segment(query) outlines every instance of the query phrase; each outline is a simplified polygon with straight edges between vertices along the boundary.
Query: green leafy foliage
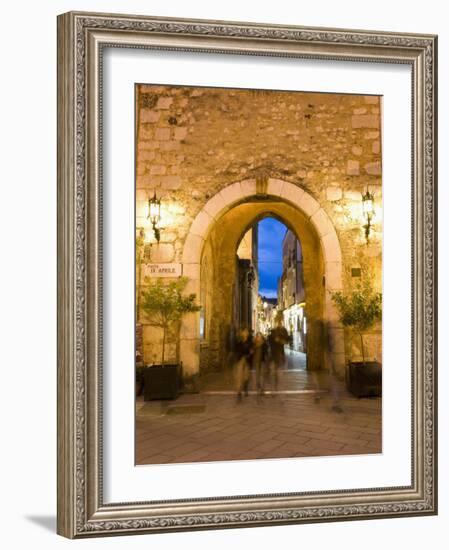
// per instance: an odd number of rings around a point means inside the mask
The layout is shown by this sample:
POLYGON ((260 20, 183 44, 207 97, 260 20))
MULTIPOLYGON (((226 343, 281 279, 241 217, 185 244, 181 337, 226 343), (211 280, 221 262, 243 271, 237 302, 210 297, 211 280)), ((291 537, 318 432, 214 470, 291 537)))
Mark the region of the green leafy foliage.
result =
POLYGON ((196 296, 195 294, 184 296, 183 293, 188 281, 184 276, 174 281, 163 283, 161 279, 150 280, 148 287, 142 293, 142 302, 141 306, 149 318, 149 323, 154 326, 162 327, 167 327, 171 322, 179 320, 186 313, 198 311, 200 308, 195 304, 196 296))
POLYGON ((196 297, 194 293, 186 295, 183 294, 188 282, 187 277, 179 277, 181 278, 166 283, 159 279, 149 279, 148 285, 142 293, 142 298, 141 307, 147 316, 150 325, 163 329, 162 356, 162 364, 164 363, 165 341, 166 332, 172 323, 180 320, 184 314, 197 311, 201 308, 195 303, 196 297))
POLYGON ((359 285, 356 289, 348 293, 336 292, 332 294, 332 298, 338 309, 341 321, 344 326, 351 327, 360 332, 364 332, 374 325, 374 323, 382 319, 382 294, 378 292, 374 292, 369 283, 364 283, 363 285, 359 285))
POLYGON ((363 362, 365 362, 365 353, 363 339, 363 333, 373 326, 376 322, 382 320, 382 293, 374 291, 369 282, 365 281, 364 283, 357 286, 356 289, 348 293, 336 292, 332 293, 332 298, 338 309, 341 321, 344 326, 352 328, 360 334, 361 347, 363 362))

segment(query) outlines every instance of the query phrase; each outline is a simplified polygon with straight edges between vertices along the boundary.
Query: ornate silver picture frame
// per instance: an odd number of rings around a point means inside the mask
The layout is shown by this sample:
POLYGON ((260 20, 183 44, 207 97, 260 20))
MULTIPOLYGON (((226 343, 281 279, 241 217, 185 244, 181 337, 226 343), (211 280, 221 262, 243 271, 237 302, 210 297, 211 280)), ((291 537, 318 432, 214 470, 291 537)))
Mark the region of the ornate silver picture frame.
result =
POLYGON ((58 16, 58 526, 58 533, 69 538, 159 532, 426 515, 437 514, 437 237, 436 229, 437 203, 437 36, 428 35, 281 26, 246 23, 71 12, 58 16), (113 49, 230 55, 338 62, 391 64, 409 66, 411 93, 411 203, 401 205, 411 213, 411 311, 402 313, 410 320, 412 345, 405 360, 410 371, 410 459, 411 483, 407 485, 297 491, 269 492, 261 479, 260 490, 248 495, 218 495, 204 497, 154 498, 150 488, 146 499, 115 502, 105 500, 105 448, 103 442, 105 421, 104 394, 103 314, 105 305, 103 247, 104 238, 103 131, 104 51, 113 49))

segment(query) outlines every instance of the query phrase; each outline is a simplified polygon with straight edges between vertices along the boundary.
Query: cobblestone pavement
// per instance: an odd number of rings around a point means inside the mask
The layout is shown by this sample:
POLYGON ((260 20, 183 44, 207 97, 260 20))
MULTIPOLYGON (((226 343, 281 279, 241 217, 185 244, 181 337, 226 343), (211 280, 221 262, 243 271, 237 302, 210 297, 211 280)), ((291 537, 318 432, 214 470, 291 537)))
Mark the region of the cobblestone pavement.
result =
POLYGON ((366 454, 381 453, 381 398, 357 399, 344 390, 342 384, 323 374, 318 377, 311 377, 303 368, 283 370, 277 392, 269 390, 266 395, 260 396, 253 390, 239 402, 232 390, 232 377, 229 372, 204 380, 200 394, 182 395, 177 400, 145 402, 139 397, 136 404, 136 464, 186 463, 225 460, 366 454))

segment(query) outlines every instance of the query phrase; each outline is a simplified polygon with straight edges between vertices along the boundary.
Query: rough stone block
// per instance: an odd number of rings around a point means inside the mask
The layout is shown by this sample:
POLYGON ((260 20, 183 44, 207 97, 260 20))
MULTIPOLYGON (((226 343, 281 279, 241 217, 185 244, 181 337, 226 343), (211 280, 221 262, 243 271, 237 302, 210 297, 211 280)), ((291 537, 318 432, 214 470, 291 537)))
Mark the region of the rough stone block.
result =
POLYGON ((380 153, 380 142, 378 141, 374 141, 372 145, 372 151, 375 155, 376 154, 380 153))
POLYGON ((149 197, 148 190, 144 189, 137 189, 136 192, 136 201, 147 201, 149 197))
POLYGON ((170 129, 168 128, 157 128, 155 132, 155 139, 161 141, 165 141, 170 139, 170 129))
MULTIPOLYGON (((192 339, 199 338, 199 313, 189 313, 183 317, 180 329, 180 336, 181 340, 188 339, 192 339)), ((191 292, 186 290, 186 294, 191 292)), ((194 293, 198 296, 198 292, 194 293)))
POLYGON ((159 243, 152 246, 150 254, 151 261, 155 263, 164 263, 173 261, 174 257, 174 248, 172 244, 159 243))
POLYGON ((256 181, 253 179, 247 179, 249 180, 244 180, 240 183, 243 195, 246 197, 255 195, 256 193, 256 181))
POLYGON ((160 145, 159 142, 153 141, 140 141, 138 145, 138 150, 154 150, 158 149, 160 145))
POLYGON ((189 338, 180 338, 180 358, 183 364, 183 372, 184 376, 194 375, 199 372, 199 364, 200 348, 199 339, 197 338, 187 339, 189 338))
POLYGON ((281 180, 270 178, 268 179, 267 190, 267 194, 275 196, 281 196, 282 191, 285 182, 281 180))
POLYGON ((321 208, 310 218, 316 229, 318 233, 321 237, 326 235, 333 230, 332 224, 326 212, 321 208))
POLYGON ((367 174, 374 175, 380 175, 381 173, 381 164, 378 160, 377 162, 367 163, 364 167, 367 174))
POLYGON ((139 228, 143 228, 148 225, 148 219, 146 218, 146 214, 145 216, 140 216, 136 215, 136 227, 139 228))
POLYGON ((344 192, 344 198, 347 200, 357 201, 358 202, 362 200, 362 194, 358 191, 347 190, 345 191, 344 192))
POLYGON ((361 146, 360 146, 354 145, 351 150, 354 155, 360 156, 362 154, 363 150, 361 146))
POLYGON ((332 291, 336 291, 342 289, 342 266, 341 262, 335 261, 329 261, 325 263, 325 274, 326 288, 332 291))
POLYGON ((183 249, 182 262, 185 263, 199 263, 202 249, 204 241, 201 236, 195 235, 189 233, 186 239, 183 249))
POLYGON ((220 191, 220 193, 224 199, 226 205, 230 205, 241 200, 244 196, 239 182, 233 184, 226 187, 220 191))
POLYGON ((136 188, 149 189, 153 189, 160 186, 160 182, 155 178, 151 178, 151 179, 147 176, 138 176, 136 179, 136 188))
POLYGON ((167 206, 168 211, 172 213, 177 215, 181 215, 185 214, 186 210, 185 206, 183 206, 178 203, 169 203, 167 206))
POLYGON ((346 174, 349 175, 359 175, 360 171, 359 161, 353 160, 348 160, 347 163, 346 170, 346 174))
POLYGON ((203 207, 206 212, 212 217, 216 219, 228 208, 223 197, 221 194, 217 194, 211 198, 203 207))
POLYGON ((304 193, 301 198, 300 204, 298 205, 301 210, 310 218, 316 212, 320 209, 320 205, 312 196, 305 192, 304 193))
POLYGON ((184 263, 183 266, 183 276, 193 280, 199 280, 200 278, 200 271, 201 267, 199 263, 184 263))
POLYGON ((379 137, 380 133, 379 131, 369 131, 371 132, 366 132, 364 135, 365 139, 376 139, 379 137))
POLYGON ((354 115, 361 115, 366 113, 367 111, 368 110, 364 107, 360 107, 362 108, 355 108, 353 111, 354 115))
POLYGON ((156 105, 156 109, 162 110, 166 110, 169 109, 173 101, 173 98, 169 97, 160 97, 156 105))
POLYGON ((162 151, 172 151, 180 149, 180 142, 178 141, 172 140, 170 141, 165 141, 161 142, 159 146, 162 151))
POLYGON ((141 218, 145 218, 146 220, 148 205, 148 201, 146 200, 136 200, 136 217, 141 218))
POLYGON ((150 174, 153 175, 164 175, 166 172, 166 166, 162 165, 152 165, 150 168, 150 174))
POLYGON ((140 163, 146 161, 150 161, 154 160, 155 156, 155 152, 154 151, 146 150, 140 150, 138 154, 138 162, 140 163))
POLYGON ((154 138, 154 126, 149 124, 141 124, 140 128, 139 139, 140 140, 150 140, 154 138))
POLYGON ((202 210, 194 219, 190 228, 189 232, 195 235, 198 235, 204 238, 206 235, 210 227, 214 220, 211 215, 206 212, 207 211, 202 210))
POLYGON ((324 253, 325 262, 341 262, 341 253, 340 244, 337 236, 334 230, 321 238, 322 245, 324 253))
POLYGON ((304 194, 304 190, 292 184, 286 182, 283 187, 281 194, 281 198, 282 197, 293 204, 297 206, 301 205, 302 198, 304 194))
POLYGON ((369 104, 373 104, 377 105, 379 101, 379 97, 377 96, 366 96, 364 97, 365 103, 369 104))
POLYGON ((339 187, 333 186, 326 188, 326 196, 327 200, 332 201, 337 201, 341 199, 342 197, 342 189, 339 187))
POLYGON ((196 301, 198 302, 200 294, 200 279, 189 279, 184 290, 185 295, 191 294, 195 294, 196 296, 196 301))
MULTIPOLYGON (((370 242, 370 243, 366 248, 365 253, 367 257, 372 257, 370 258, 381 256, 382 252, 382 247, 380 242, 378 243, 370 242)), ((370 233, 370 237, 372 238, 372 236, 370 233)))
POLYGON ((352 115, 352 128, 379 128, 380 123, 379 116, 375 115, 352 115))
POLYGON ((160 117, 160 113, 157 112, 144 109, 141 109, 140 118, 140 122, 143 123, 154 123, 158 121, 160 117))
POLYGON ((176 241, 177 237, 176 233, 163 231, 161 233, 161 242, 168 243, 172 243, 176 241))
POLYGON ((338 309, 334 302, 333 301, 330 293, 329 292, 326 296, 325 309, 326 314, 326 318, 329 322, 334 324, 334 325, 339 322, 339 314, 338 309))
POLYGON ((186 127, 179 127, 174 129, 174 139, 177 140, 184 140, 187 134, 188 130, 186 127))
POLYGON ((169 176, 162 176, 161 181, 161 187, 164 189, 177 189, 181 187, 181 183, 182 183, 180 176, 171 175, 169 176))

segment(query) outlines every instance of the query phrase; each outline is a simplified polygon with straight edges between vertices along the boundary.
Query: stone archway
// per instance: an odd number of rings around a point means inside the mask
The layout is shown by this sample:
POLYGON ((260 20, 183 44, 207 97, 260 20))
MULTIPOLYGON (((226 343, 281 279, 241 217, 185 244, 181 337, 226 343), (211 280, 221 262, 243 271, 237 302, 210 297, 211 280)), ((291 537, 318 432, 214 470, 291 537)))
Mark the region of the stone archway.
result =
MULTIPOLYGON (((328 330, 328 358, 339 372, 344 372, 345 359, 344 348, 344 331, 338 319, 337 312, 331 298, 331 291, 342 290, 342 256, 339 240, 333 224, 326 212, 316 200, 302 188, 287 181, 270 178, 262 185, 254 180, 244 180, 228 186, 212 197, 204 206, 192 223, 185 241, 182 256, 183 274, 189 278, 188 292, 200 293, 201 257, 208 235, 221 217, 239 204, 269 198, 286 203, 296 209, 307 222, 319 240, 323 261, 324 287, 324 301, 322 311, 322 321, 326 323, 328 330)), ((200 337, 199 332, 199 314, 190 314, 182 321, 180 352, 185 374, 189 376, 199 372, 200 337)))

